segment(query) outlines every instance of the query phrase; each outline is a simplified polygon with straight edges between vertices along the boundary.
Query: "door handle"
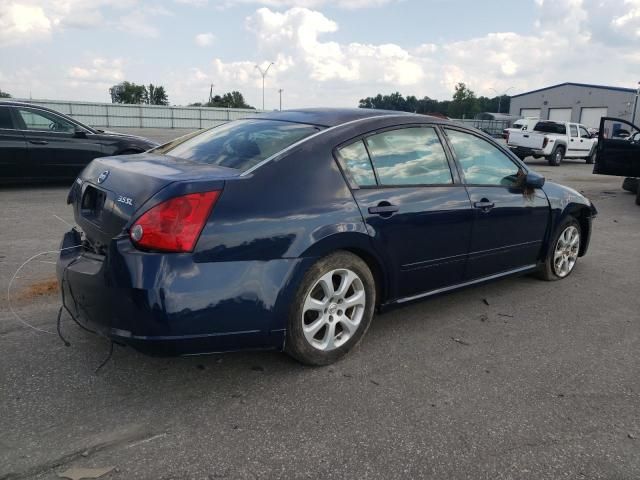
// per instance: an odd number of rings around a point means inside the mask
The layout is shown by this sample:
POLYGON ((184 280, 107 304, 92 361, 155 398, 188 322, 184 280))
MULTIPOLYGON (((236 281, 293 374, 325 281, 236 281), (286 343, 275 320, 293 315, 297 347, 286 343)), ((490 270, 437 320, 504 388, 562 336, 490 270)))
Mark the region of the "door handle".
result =
POLYGON ((482 199, 481 201, 477 202, 474 203, 474 207, 483 211, 483 212, 487 212, 491 210, 491 209, 495 207, 495 203, 490 201, 486 199, 482 199))
POLYGON ((377 206, 368 208, 368 212, 372 214, 386 215, 390 215, 396 212, 398 212, 399 208, 398 206, 392 205, 385 202, 377 206))
POLYGON ((48 144, 48 141, 42 140, 29 140, 29 143, 37 145, 44 145, 48 144))

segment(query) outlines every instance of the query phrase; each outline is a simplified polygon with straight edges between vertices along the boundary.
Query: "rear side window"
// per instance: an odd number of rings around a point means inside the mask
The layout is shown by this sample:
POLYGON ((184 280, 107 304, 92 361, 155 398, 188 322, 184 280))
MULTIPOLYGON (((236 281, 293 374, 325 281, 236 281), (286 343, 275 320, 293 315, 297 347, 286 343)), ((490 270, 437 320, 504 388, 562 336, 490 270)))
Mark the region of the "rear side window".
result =
POLYGON ((210 129, 177 144, 173 143, 157 148, 153 152, 161 153, 203 164, 216 165, 245 171, 289 146, 319 131, 320 128, 312 125, 270 120, 238 120, 210 129))
POLYGON ((430 127, 414 127, 388 131, 367 137, 366 141, 380 184, 389 186, 400 185, 429 185, 452 184, 453 180, 443 147, 434 129, 430 127))
POLYGON ((570 133, 571 137, 577 137, 578 135, 578 130, 576 126, 574 125, 570 125, 570 133))
POLYGON ((6 107, 0 107, 0 129, 14 129, 10 108, 6 107))
POLYGON ((534 130, 539 132, 566 135, 566 128, 564 124, 557 123, 553 122, 539 122, 535 124, 534 130))
POLYGON ((344 170, 351 178, 356 185, 361 186, 372 186, 376 185, 376 180, 369 156, 362 140, 338 149, 338 155, 344 170))

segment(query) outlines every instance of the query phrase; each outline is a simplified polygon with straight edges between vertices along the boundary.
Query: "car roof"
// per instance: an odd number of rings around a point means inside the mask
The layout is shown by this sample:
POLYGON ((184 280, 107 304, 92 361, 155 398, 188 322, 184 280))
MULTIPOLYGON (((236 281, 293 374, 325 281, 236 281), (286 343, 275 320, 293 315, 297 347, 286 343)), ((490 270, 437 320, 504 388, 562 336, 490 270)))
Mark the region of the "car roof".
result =
POLYGON ((60 112, 40 105, 36 103, 24 102, 12 100, 0 100, 0 105, 10 106, 38 108, 44 110, 54 113, 65 115, 60 112))
POLYGON ((71 120, 75 123, 82 123, 65 114, 59 111, 40 105, 36 103, 25 102, 10 100, 0 100, 0 106, 27 107, 31 108, 35 108, 49 112, 57 115, 66 117, 66 118, 71 120))
MULTIPOLYGON (((275 120, 309 124, 325 127, 331 127, 340 125, 354 120, 386 116, 415 116, 423 119, 427 116, 407 112, 360 108, 306 108, 302 109, 298 109, 260 113, 254 116, 244 117, 251 118, 275 120)), ((435 117, 428 117, 437 120, 442 120, 435 117)))

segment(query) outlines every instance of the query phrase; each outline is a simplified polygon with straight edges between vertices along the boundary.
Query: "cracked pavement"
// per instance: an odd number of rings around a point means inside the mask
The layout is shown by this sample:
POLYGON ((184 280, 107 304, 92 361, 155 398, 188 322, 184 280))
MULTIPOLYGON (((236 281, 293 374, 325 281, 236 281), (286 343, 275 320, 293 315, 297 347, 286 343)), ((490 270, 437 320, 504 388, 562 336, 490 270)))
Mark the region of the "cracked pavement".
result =
MULTIPOLYGON (((591 166, 571 161, 552 169, 541 160, 530 163, 549 178, 581 190, 594 201, 599 211, 588 256, 581 258, 572 276, 560 282, 543 282, 530 276, 504 280, 405 306, 377 316, 360 347, 343 361, 325 368, 307 368, 276 352, 251 352, 184 358, 151 358, 117 346, 110 362, 98 373, 93 372, 108 354, 108 342, 85 333, 64 316, 62 330, 72 345, 66 348, 57 336, 30 330, 11 317, 4 294, 0 302, 0 479, 52 479, 69 467, 117 467, 102 479, 404 478, 489 479, 640 479, 640 241, 640 212, 631 195, 621 190, 622 178, 591 175, 591 166)), ((56 248, 67 226, 53 215, 72 223, 71 209, 65 205, 66 187, 0 188, 3 211, 0 232, 0 287, 5 293, 10 276, 25 259, 37 252, 56 248)), ((39 295, 15 300, 16 312, 37 327, 54 332, 59 298, 39 295)), ((12 288, 16 297, 33 283, 52 278, 54 255, 37 259, 26 267, 12 288)))

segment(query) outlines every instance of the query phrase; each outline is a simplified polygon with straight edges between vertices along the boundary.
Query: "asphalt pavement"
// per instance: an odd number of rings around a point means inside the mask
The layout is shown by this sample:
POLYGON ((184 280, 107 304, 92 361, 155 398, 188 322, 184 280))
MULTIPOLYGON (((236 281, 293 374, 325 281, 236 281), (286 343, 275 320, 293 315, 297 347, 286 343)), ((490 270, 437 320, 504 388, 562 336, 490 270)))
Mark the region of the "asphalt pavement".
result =
POLYGON ((640 211, 631 194, 621 191, 621 178, 591 175, 591 165, 568 161, 558 168, 549 167, 541 160, 531 164, 548 178, 581 190, 594 201, 599 211, 588 256, 581 258, 572 276, 560 282, 543 282, 531 276, 509 279, 416 303, 377 316, 360 347, 341 362, 325 368, 305 368, 279 352, 251 352, 184 358, 151 358, 117 346, 110 361, 96 374, 95 370, 108 355, 109 343, 80 330, 65 316, 61 328, 71 345, 67 348, 54 333, 59 300, 52 285, 55 255, 39 256, 22 270, 11 290, 15 312, 40 332, 19 323, 9 310, 5 289, 15 270, 34 253, 56 249, 73 216, 65 202, 66 186, 1 189, 0 252, 0 363, 0 479, 30 478, 55 479, 60 472, 79 467, 114 467, 101 479, 384 479, 407 478, 460 479, 639 479, 640 471, 640 211))

